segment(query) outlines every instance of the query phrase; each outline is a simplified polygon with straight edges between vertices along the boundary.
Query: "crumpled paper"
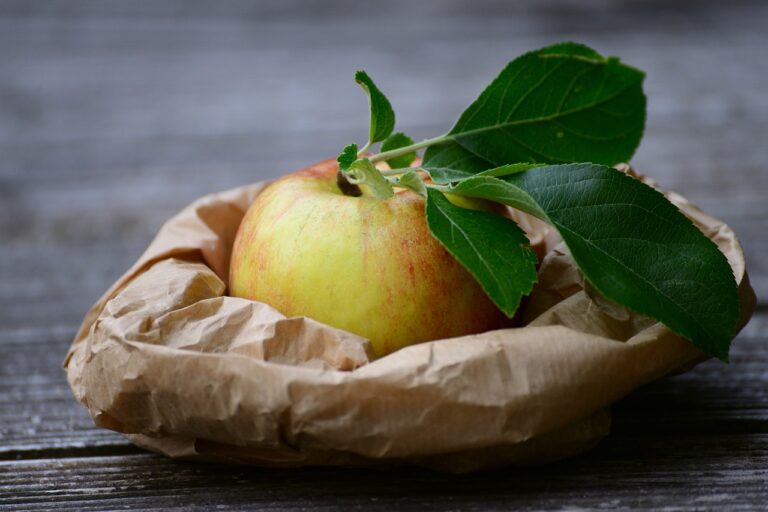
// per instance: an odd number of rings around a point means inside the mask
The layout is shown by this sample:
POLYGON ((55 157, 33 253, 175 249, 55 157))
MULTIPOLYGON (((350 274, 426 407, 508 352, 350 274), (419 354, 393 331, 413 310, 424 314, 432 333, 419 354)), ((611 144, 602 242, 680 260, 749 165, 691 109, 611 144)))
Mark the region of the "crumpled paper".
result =
MULTIPOLYGON (((537 287, 523 305, 520 327, 418 344, 371 362, 367 340, 307 318, 287 318, 268 305, 225 295, 230 251, 240 220, 265 183, 201 197, 166 223, 144 254, 88 312, 65 361, 68 380, 76 398, 87 407, 97 425, 124 433, 135 444, 172 457, 267 466, 344 465, 367 466, 414 464, 456 473, 501 465, 542 463, 582 452, 594 446, 610 429, 609 405, 639 386, 666 375, 688 369, 707 356, 657 322, 635 314, 599 296, 585 284, 556 233, 541 222, 517 211, 509 213, 525 228, 542 259, 537 287)), ((755 299, 746 272, 743 252, 732 230, 672 192, 666 195, 725 252, 740 286, 742 327, 754 309, 755 299)))

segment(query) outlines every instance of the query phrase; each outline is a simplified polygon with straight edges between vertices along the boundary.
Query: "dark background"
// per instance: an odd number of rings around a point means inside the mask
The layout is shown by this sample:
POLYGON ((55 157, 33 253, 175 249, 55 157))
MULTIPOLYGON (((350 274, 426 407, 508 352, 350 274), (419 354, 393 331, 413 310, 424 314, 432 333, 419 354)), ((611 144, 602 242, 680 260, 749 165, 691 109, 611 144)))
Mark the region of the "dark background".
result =
POLYGON ((481 509, 519 505, 533 508, 594 507, 760 507, 768 497, 768 351, 766 345, 768 290, 768 176, 763 169, 768 153, 768 3, 735 1, 447 1, 209 2, 173 1, 0 1, 0 510, 68 506, 73 508, 254 506, 282 509, 318 507, 481 509), (576 40, 645 70, 649 104, 646 134, 633 166, 729 223, 741 237, 760 304, 758 314, 735 343, 731 365, 709 362, 689 373, 644 388, 616 406, 614 433, 594 453, 546 469, 500 471, 456 479, 415 470, 388 473, 330 470, 287 472, 211 468, 165 460, 132 448, 116 433, 96 430, 84 410, 72 398, 59 365, 86 309, 141 253, 165 219, 200 195, 279 175, 335 154, 348 142, 365 142, 368 104, 353 80, 354 70, 365 68, 394 104, 400 128, 417 139, 443 133, 509 59, 528 50, 562 40, 576 40))

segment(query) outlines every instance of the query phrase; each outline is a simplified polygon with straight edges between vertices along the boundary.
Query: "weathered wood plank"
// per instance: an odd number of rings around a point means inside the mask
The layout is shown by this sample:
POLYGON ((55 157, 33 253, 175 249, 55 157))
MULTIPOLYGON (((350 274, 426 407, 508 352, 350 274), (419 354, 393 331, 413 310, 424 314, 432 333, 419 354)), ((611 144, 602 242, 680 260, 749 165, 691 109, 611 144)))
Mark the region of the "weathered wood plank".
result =
POLYGON ((614 407, 614 433, 589 455, 549 467, 519 471, 506 470, 456 478, 410 469, 387 472, 330 470, 271 471, 186 464, 137 453, 119 434, 94 428, 84 409, 72 399, 59 366, 78 322, 91 303, 138 256, 163 221, 196 196, 248 182, 270 178, 328 156, 365 133, 365 100, 350 79, 356 68, 366 67, 394 102, 401 128, 418 138, 442 132, 510 56, 560 39, 581 40, 648 71, 649 114, 646 135, 634 165, 729 223, 741 235, 758 298, 768 305, 768 182, 760 136, 768 131, 768 60, 764 59, 766 2, 607 2, 596 0, 518 4, 491 0, 427 2, 395 0, 373 7, 363 2, 209 2, 84 0, 62 3, 6 0, 0 8, 0 354, 0 510, 163 508, 190 510, 299 509, 531 509, 596 508, 755 509, 768 501, 768 318, 765 308, 736 342, 731 366, 711 361, 686 374, 662 380, 633 393, 614 407))
POLYGON ((14 331, 4 331, 0 336, 0 345, 3 356, 0 360, 0 459, 10 459, 33 456, 36 452, 69 451, 103 449, 116 446, 125 447, 128 443, 122 436, 114 432, 95 428, 86 410, 75 401, 65 379, 61 364, 74 333, 72 329, 56 330, 25 329, 14 331))
POLYGON ((176 462, 149 455, 0 462, 0 510, 52 510, 62 507, 90 510, 126 508, 136 509, 207 510, 341 510, 414 510, 437 509, 476 510, 545 510, 579 509, 716 510, 751 510, 768 500, 768 434, 690 436, 674 439, 649 436, 609 438, 590 455, 541 468, 509 469, 455 477, 408 468, 385 471, 329 469, 273 470, 214 466, 176 462))

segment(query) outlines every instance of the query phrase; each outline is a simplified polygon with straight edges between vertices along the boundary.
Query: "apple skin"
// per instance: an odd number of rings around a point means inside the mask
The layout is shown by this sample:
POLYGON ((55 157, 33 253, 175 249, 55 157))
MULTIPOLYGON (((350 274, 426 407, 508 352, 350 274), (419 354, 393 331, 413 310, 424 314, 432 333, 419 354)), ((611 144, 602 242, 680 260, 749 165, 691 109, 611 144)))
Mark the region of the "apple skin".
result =
POLYGON ((508 325, 509 320, 489 299, 475 280, 430 234, 426 225, 423 199, 411 191, 399 191, 387 201, 365 196, 355 197, 343 195, 336 183, 336 161, 325 161, 284 177, 268 186, 254 201, 240 224, 233 247, 229 278, 230 295, 267 303, 287 316, 305 316, 369 339, 374 357, 380 357, 409 344, 487 331, 508 325))

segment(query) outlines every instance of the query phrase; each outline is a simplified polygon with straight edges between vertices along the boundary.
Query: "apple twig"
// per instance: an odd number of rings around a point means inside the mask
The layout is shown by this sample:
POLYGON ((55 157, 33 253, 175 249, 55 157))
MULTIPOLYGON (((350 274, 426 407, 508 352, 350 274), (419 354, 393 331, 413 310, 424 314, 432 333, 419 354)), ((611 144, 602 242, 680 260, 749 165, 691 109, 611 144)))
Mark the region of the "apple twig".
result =
POLYGON ((442 135, 430 139, 426 139, 417 143, 391 150, 378 153, 369 157, 370 161, 374 163, 381 161, 384 161, 414 152, 452 139, 446 135, 442 135))

